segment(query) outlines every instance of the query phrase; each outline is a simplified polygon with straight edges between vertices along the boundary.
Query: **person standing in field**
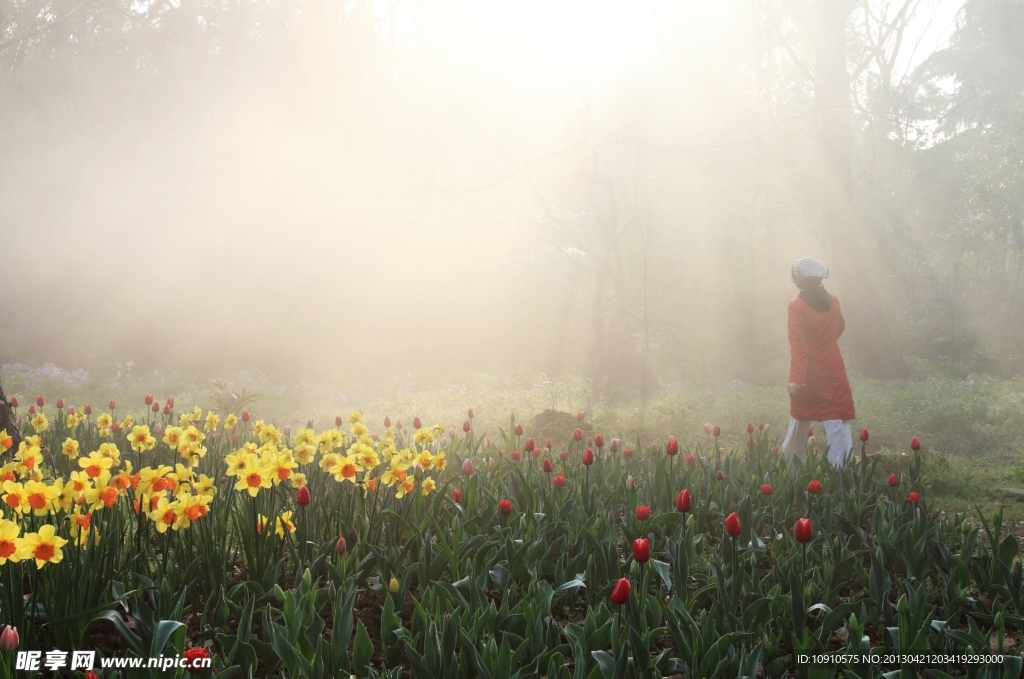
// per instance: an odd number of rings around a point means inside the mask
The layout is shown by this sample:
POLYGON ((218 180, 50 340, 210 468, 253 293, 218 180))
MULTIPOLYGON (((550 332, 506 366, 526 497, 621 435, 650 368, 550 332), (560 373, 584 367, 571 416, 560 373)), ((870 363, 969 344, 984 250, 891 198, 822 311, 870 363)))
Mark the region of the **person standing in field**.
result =
POLYGON ((828 277, 829 270, 813 258, 802 258, 792 265, 792 279, 801 292, 788 306, 788 332, 791 351, 791 364, 788 387, 791 403, 791 421, 781 450, 790 461, 796 455, 802 458, 806 455, 807 432, 812 422, 819 421, 824 425, 828 444, 828 460, 837 468, 843 465, 853 446, 850 423, 855 417, 853 398, 838 341, 845 328, 838 298, 825 290, 821 280, 828 277))

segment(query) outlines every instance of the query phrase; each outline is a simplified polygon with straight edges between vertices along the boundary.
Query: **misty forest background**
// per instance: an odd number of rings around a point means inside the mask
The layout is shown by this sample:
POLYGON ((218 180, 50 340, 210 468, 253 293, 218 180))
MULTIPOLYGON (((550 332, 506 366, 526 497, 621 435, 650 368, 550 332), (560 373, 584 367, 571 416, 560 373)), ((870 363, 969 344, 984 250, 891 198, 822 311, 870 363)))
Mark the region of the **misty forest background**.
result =
POLYGON ((356 406, 378 414, 456 418, 467 405, 505 424, 510 410, 593 408, 607 422, 662 432, 713 420, 771 419, 781 431, 788 416, 786 306, 795 293, 788 271, 795 258, 814 255, 832 269, 826 286, 841 299, 848 329, 842 340, 861 419, 896 449, 913 433, 928 433, 933 449, 959 454, 989 452, 1024 480, 1020 459, 1024 430, 1024 6, 1018 0, 788 0, 624 3, 482 3, 459 0, 0 0, 0 206, 3 288, 0 298, 0 376, 8 392, 93 399, 190 394, 205 407, 255 393, 264 412, 297 422, 356 406))

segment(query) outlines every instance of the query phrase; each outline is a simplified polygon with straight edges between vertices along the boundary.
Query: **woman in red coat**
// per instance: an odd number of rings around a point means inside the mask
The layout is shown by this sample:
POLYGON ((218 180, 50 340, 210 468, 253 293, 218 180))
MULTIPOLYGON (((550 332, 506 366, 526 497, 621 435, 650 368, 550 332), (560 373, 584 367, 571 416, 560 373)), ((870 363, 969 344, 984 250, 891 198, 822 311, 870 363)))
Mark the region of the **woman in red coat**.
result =
POLYGON ((802 258, 793 265, 792 276, 801 293, 789 305, 788 333, 791 350, 791 365, 788 388, 791 399, 791 422, 781 449, 788 458, 805 455, 807 432, 812 422, 823 422, 828 442, 828 458, 835 468, 843 465, 852 448, 850 420, 855 418, 853 399, 842 356, 837 341, 845 327, 838 298, 828 293, 822 285, 822 279, 828 277, 828 269, 814 259, 802 258))

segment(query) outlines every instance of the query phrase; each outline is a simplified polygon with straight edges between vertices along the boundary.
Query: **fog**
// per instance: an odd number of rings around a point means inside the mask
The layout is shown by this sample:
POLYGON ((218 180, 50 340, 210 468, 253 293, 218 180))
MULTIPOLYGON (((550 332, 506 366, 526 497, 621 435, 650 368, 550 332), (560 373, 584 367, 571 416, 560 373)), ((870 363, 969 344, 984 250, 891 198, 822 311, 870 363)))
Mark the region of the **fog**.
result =
POLYGON ((628 389, 653 390, 668 380, 717 377, 781 382, 791 261, 814 255, 833 269, 827 283, 854 322, 847 342, 855 370, 874 376, 903 376, 910 358, 965 362, 1014 373, 1021 339, 1021 243, 1020 180, 1004 181, 1021 155, 1006 117, 990 120, 994 102, 1011 107, 997 83, 1024 81, 1012 33, 983 40, 987 67, 971 71, 978 26, 1021 26, 1021 11, 997 0, 821 3, 784 0, 757 2, 538 2, 266 0, 0 1, 0 210, 4 287, 0 304, 0 361, 98 369, 120 362, 222 375, 242 369, 327 379, 519 369, 589 375, 628 389), (850 82, 837 85, 828 70, 838 57, 850 82), (998 162, 963 163, 966 156, 1000 157, 998 162))

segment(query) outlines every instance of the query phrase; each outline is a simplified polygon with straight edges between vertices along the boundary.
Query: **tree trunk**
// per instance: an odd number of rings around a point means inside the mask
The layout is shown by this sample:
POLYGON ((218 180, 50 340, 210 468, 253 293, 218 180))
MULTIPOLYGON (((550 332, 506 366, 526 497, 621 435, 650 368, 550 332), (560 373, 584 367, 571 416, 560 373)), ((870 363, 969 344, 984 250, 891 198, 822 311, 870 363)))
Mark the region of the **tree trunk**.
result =
POLYGON ((855 203, 852 179, 853 143, 851 108, 851 85, 846 59, 846 23, 854 4, 848 0, 816 0, 799 18, 807 31, 815 53, 815 99, 820 129, 819 143, 822 163, 822 230, 830 246, 834 267, 843 282, 843 311, 847 321, 847 330, 854 353, 854 367, 866 376, 881 378, 900 378, 909 376, 910 372, 894 344, 874 282, 876 267, 871 266, 870 246, 864 237, 865 229, 855 203))

